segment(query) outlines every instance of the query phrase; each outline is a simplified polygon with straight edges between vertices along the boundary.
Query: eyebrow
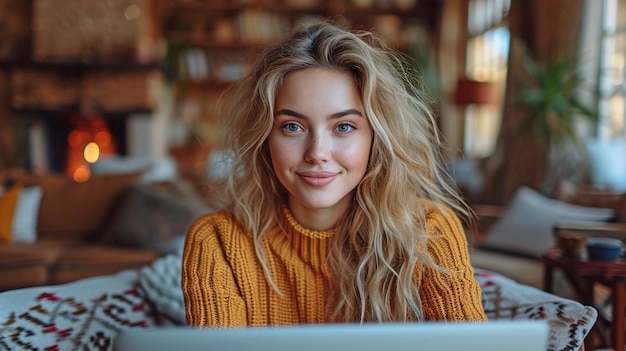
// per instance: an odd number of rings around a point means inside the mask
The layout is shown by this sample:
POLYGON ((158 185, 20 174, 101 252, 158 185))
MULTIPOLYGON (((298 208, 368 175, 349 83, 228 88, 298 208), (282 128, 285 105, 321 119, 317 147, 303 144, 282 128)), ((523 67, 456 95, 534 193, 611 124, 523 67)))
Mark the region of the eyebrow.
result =
MULTIPOLYGON (((327 118, 330 119, 335 119, 340 118, 344 116, 353 114, 356 115, 363 117, 363 115, 359 110, 355 109, 348 109, 346 110, 334 113, 327 118)), ((306 116, 298 112, 288 109, 281 109, 275 113, 275 117, 277 115, 285 114, 283 115, 288 115, 293 117, 306 119, 306 116)))

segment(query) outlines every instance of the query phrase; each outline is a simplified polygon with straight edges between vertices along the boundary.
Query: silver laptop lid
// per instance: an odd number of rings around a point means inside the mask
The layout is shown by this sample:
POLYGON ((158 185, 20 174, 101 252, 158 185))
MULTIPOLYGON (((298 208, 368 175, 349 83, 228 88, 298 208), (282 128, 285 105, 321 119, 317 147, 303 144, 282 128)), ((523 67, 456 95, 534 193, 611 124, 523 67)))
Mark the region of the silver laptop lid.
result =
POLYGON ((186 350, 190 351, 221 350, 238 351, 343 351, 348 350, 371 351, 413 351, 417 350, 440 351, 503 351, 546 351, 549 331, 548 323, 537 321, 495 321, 486 323, 449 323, 431 322, 411 324, 335 324, 258 328, 208 329, 185 328, 127 329, 121 332, 115 340, 114 350, 121 351, 151 350, 160 351, 186 350))

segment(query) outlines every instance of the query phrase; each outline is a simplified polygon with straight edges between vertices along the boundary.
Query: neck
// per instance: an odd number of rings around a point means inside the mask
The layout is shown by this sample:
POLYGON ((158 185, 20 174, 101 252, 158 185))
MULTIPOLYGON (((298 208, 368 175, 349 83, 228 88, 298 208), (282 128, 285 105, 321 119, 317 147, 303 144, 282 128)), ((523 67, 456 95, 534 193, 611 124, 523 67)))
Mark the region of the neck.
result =
POLYGON ((341 209, 336 206, 328 208, 315 209, 298 206, 294 206, 289 202, 288 207, 294 218, 301 226, 307 229, 317 231, 325 231, 334 228, 343 214, 347 211, 348 207, 347 205, 341 209))

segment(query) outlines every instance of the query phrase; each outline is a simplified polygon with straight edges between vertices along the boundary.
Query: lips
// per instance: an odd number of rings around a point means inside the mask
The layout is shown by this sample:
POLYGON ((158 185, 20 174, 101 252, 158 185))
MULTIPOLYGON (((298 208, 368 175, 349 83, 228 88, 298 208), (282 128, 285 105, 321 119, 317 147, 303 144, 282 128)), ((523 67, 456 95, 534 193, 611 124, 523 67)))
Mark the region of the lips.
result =
POLYGON ((327 185, 334 181, 337 176, 337 173, 327 172, 301 172, 297 174, 304 182, 310 186, 317 187, 322 187, 327 185))

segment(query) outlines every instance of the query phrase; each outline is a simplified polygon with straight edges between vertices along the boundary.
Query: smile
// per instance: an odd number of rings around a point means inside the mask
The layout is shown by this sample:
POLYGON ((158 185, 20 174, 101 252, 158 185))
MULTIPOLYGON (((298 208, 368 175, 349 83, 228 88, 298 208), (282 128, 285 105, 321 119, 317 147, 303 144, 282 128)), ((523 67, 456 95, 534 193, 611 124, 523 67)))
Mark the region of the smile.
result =
POLYGON ((302 172, 297 175, 308 185, 314 187, 323 187, 333 182, 337 175, 336 173, 326 172, 302 172))

